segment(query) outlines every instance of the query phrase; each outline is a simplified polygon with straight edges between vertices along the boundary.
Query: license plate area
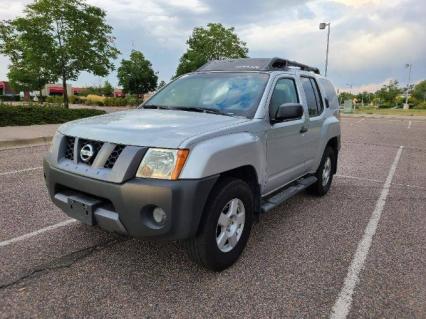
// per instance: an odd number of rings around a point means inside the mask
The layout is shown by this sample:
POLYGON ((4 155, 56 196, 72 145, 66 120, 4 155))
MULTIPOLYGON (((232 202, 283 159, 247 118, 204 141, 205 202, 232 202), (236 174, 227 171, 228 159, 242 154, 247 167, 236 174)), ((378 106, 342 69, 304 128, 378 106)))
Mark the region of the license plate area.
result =
POLYGON ((95 225, 94 215, 94 211, 101 203, 101 201, 95 198, 88 197, 83 195, 77 196, 69 196, 67 201, 68 207, 68 212, 70 216, 80 221, 85 224, 90 225, 95 225))

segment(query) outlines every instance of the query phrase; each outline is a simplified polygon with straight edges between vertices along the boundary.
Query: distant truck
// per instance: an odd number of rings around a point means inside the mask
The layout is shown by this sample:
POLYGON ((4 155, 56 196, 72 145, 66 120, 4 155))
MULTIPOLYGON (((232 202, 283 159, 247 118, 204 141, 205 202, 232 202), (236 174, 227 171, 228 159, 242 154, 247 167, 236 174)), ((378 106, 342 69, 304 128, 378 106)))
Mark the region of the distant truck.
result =
POLYGON ((280 58, 266 59, 240 59, 211 61, 195 72, 180 77, 164 87, 139 108, 70 122, 60 126, 53 140, 51 148, 44 161, 44 172, 47 186, 53 202, 71 217, 89 225, 97 225, 106 230, 140 238, 178 240, 184 241, 190 257, 196 262, 215 271, 220 271, 232 265, 239 257, 247 243, 253 222, 261 214, 269 211, 305 188, 320 197, 328 192, 336 170, 340 145, 339 105, 334 87, 328 80, 320 76, 318 69, 280 58))

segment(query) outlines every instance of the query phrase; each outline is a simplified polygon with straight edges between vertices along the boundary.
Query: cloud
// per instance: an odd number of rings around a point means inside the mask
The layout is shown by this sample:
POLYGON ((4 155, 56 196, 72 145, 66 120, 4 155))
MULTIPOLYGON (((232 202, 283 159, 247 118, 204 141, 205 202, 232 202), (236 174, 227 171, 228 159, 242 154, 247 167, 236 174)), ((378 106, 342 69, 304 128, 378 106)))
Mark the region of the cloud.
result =
MULTIPOLYGON (((117 39, 116 44, 123 54, 116 62, 117 66, 121 59, 127 57, 131 49, 141 50, 152 63, 155 70, 159 72, 160 79, 169 80, 176 70, 179 58, 186 49, 186 41, 195 26, 204 26, 210 22, 220 22, 229 27, 234 26, 237 33, 249 48, 249 55, 255 57, 265 57, 280 56, 324 68, 326 36, 326 31, 318 29, 318 23, 326 21, 331 21, 329 77, 337 86, 344 87, 348 82, 355 86, 367 86, 371 83, 383 84, 384 79, 394 78, 403 82, 406 78, 405 63, 413 63, 413 79, 426 78, 426 19, 426 7, 423 0, 250 0, 104 0, 86 0, 91 4, 99 6, 107 12, 107 20, 114 28, 114 34, 117 39)), ((20 14, 24 6, 31 0, 0 0, 0 19, 12 18, 20 14)), ((84 73, 77 82, 84 84, 99 83, 100 79, 84 73)), ((6 59, 0 58, 0 79, 6 75, 6 59)), ((108 78, 112 83, 116 83, 116 74, 112 73, 108 78)))
POLYGON ((33 1, 29 0, 20 0, 16 1, 0 0, 0 18, 1 20, 8 19, 12 19, 21 14, 26 5, 33 1))

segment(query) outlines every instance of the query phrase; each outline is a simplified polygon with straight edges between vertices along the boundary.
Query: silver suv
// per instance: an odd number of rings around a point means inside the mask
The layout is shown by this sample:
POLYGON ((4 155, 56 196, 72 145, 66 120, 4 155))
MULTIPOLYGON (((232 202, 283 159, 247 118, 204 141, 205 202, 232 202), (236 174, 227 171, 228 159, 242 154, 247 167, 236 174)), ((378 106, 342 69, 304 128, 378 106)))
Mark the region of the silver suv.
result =
POLYGON ((89 225, 97 225, 106 230, 141 238, 179 240, 185 242, 189 255, 195 262, 216 271, 226 269, 237 260, 247 243, 253 222, 263 213, 267 212, 304 189, 320 196, 327 194, 336 171, 340 140, 339 107, 334 87, 328 80, 320 76, 318 69, 279 58, 266 59, 240 59, 212 61, 195 72, 180 77, 164 87, 139 108, 70 122, 60 126, 44 162, 45 179, 51 198, 67 215, 89 225))

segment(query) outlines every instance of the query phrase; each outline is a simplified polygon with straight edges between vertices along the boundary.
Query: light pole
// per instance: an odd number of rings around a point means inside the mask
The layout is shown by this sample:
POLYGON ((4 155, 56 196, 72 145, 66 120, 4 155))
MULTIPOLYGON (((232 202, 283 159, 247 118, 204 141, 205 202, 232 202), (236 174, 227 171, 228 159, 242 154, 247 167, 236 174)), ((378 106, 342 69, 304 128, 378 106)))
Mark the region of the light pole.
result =
POLYGON ((326 23, 327 22, 322 22, 321 24, 320 22, 319 28, 320 30, 324 30, 327 26, 327 40, 326 53, 325 70, 325 75, 323 76, 327 77, 328 63, 329 48, 330 30, 330 22, 326 23))
POLYGON ((409 69, 408 74, 408 81, 406 90, 405 99, 405 103, 403 107, 403 109, 409 109, 408 99, 409 89, 410 85, 411 77, 412 64, 406 64, 405 67, 409 69))

